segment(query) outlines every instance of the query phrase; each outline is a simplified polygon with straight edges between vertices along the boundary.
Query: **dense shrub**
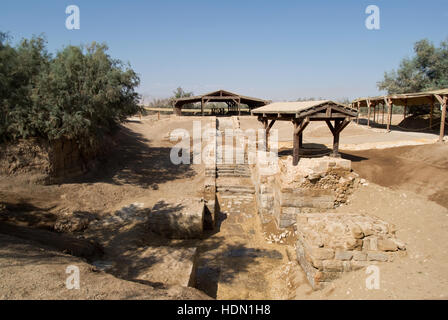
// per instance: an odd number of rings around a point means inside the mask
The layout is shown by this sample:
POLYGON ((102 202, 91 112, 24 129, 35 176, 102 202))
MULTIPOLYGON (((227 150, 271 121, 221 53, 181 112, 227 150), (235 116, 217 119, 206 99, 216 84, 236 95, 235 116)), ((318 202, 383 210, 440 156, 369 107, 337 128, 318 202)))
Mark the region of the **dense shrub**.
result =
POLYGON ((94 43, 88 46, 67 46, 53 57, 46 51, 44 38, 36 36, 30 40, 24 40, 16 47, 12 47, 7 41, 5 34, 0 35, 0 136, 3 141, 31 137, 41 137, 51 140, 63 138, 77 140, 82 147, 89 147, 98 143, 103 135, 109 133, 129 116, 141 111, 138 102, 139 97, 135 90, 139 83, 139 77, 129 66, 125 66, 118 60, 114 60, 106 52, 108 47, 94 43))

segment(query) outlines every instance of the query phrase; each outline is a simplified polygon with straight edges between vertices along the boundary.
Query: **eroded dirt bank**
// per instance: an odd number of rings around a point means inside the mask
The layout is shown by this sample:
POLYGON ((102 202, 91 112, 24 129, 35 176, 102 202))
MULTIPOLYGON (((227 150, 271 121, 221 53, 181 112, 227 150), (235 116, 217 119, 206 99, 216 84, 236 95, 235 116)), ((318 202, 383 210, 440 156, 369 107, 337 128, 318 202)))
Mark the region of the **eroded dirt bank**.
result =
POLYGON ((377 150, 377 149, 361 151, 348 151, 343 154, 343 157, 352 160, 352 168, 362 177, 379 185, 398 190, 408 190, 427 197, 431 200, 447 208, 448 208, 448 144, 437 144, 428 145, 401 147, 377 150))

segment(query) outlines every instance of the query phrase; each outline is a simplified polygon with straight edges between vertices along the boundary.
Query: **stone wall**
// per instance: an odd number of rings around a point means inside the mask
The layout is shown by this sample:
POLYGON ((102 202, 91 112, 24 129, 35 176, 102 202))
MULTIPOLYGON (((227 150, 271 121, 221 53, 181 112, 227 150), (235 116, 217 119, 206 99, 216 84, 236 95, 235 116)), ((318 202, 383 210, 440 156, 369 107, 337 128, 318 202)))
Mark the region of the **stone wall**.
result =
MULTIPOLYGON (((216 189, 216 154, 217 142, 216 135, 210 134, 204 143, 215 145, 214 149, 209 150, 205 164, 205 171, 204 192, 203 196, 205 205, 205 229, 214 229, 216 222, 216 218, 219 210, 219 206, 216 195, 217 190, 216 189)), ((206 130, 210 130, 209 133, 216 132, 217 123, 216 117, 212 116, 206 130)))
POLYGON ((4 143, 0 145, 0 175, 13 176, 26 176, 31 182, 42 183, 56 183, 66 178, 70 178, 81 174, 94 164, 92 161, 95 157, 95 152, 87 153, 81 150, 75 141, 62 139, 50 142, 46 140, 38 138, 31 138, 12 143, 4 143))
MULTIPOLYGON (((314 212, 333 208, 347 201, 347 197, 358 183, 358 175, 351 171, 351 161, 339 158, 326 157, 318 158, 301 158, 297 166, 292 166, 292 157, 286 157, 277 161, 257 162, 252 168, 252 176, 256 189, 256 194, 258 209, 263 221, 267 222, 274 217, 278 227, 287 227, 296 223, 296 216, 301 213, 314 212)), ((261 159, 264 153, 260 151, 257 158, 261 159)))
POLYGON ((401 252, 405 250, 405 244, 395 237, 395 230, 394 226, 375 217, 356 214, 314 213, 297 215, 297 232, 298 239, 296 247, 297 253, 297 258, 313 288, 320 289, 330 281, 339 277, 345 272, 359 269, 378 262, 391 262, 401 252))

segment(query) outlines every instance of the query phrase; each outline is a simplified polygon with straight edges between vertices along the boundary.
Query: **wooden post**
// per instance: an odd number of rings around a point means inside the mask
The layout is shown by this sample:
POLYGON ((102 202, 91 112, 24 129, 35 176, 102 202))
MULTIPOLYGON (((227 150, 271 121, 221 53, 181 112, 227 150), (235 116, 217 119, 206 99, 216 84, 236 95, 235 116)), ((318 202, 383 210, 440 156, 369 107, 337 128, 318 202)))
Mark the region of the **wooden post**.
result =
POLYGON ((385 109, 385 105, 386 104, 382 103, 382 125, 384 125, 384 119, 385 109))
POLYGON ((160 120, 160 111, 158 111, 158 120, 160 120))
POLYGON ((296 134, 299 128, 299 123, 296 121, 294 121, 294 125, 293 144, 293 166, 295 166, 298 164, 299 160, 300 142, 299 134, 296 134))
POLYGON ((403 114, 403 120, 406 118, 407 114, 407 99, 405 99, 404 109, 403 114))
POLYGON ((350 124, 350 118, 347 118, 343 120, 339 119, 335 119, 335 123, 333 127, 330 120, 326 120, 326 122, 329 128, 333 135, 333 151, 332 156, 335 157, 340 157, 339 150, 339 137, 341 132, 346 126, 350 124))
POLYGON ((335 157, 339 157, 339 136, 340 132, 335 128, 339 128, 340 124, 340 120, 335 120, 335 127, 334 125, 335 130, 333 134, 333 151, 332 156, 335 157))
POLYGON ((293 120, 294 125, 293 138, 293 166, 295 166, 298 164, 300 157, 300 148, 302 144, 301 139, 302 141, 302 134, 304 130, 308 125, 310 121, 308 117, 307 118, 299 120, 293 120))
POLYGON ((435 97, 439 102, 441 106, 442 111, 440 128, 439 141, 439 142, 443 142, 444 136, 445 126, 446 116, 446 112, 447 96, 442 97, 438 95, 434 95, 435 97))
POLYGON ((205 100, 201 99, 201 115, 204 116, 204 101, 205 100))
POLYGON ((431 131, 432 128, 433 115, 434 103, 434 98, 431 99, 430 112, 430 120, 429 125, 431 131))
POLYGON ((267 118, 265 122, 264 123, 265 129, 266 143, 265 141, 266 152, 268 151, 269 143, 269 137, 270 131, 276 120, 274 118, 268 125, 268 120, 267 118))
POLYGON ((374 103, 373 106, 373 122, 375 123, 377 122, 376 117, 376 103, 374 103))
POLYGON ((359 124, 359 120, 360 108, 360 103, 358 100, 357 104, 357 108, 358 112, 356 122, 357 120, 357 124, 359 124))
POLYGON ((371 107, 371 103, 369 99, 366 100, 366 101, 368 109, 367 125, 369 129, 370 127, 370 123, 371 107))
POLYGON ((237 109, 238 107, 238 114, 240 117, 241 113, 240 106, 241 108, 240 103, 240 98, 238 98, 237 109))
POLYGON ((387 103, 388 111, 388 117, 387 128, 387 132, 390 132, 390 128, 392 117, 392 100, 389 98, 384 98, 386 105, 387 103))

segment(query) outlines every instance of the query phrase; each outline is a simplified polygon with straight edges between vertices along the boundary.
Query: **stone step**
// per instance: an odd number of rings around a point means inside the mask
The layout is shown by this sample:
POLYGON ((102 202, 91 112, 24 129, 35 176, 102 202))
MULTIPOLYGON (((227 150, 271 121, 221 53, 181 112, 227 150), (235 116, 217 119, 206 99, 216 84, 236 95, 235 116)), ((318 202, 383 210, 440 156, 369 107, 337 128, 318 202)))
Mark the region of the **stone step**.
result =
POLYGON ((254 194, 255 192, 255 188, 252 186, 231 185, 230 185, 218 185, 217 187, 217 191, 220 192, 234 193, 249 194, 254 194))

